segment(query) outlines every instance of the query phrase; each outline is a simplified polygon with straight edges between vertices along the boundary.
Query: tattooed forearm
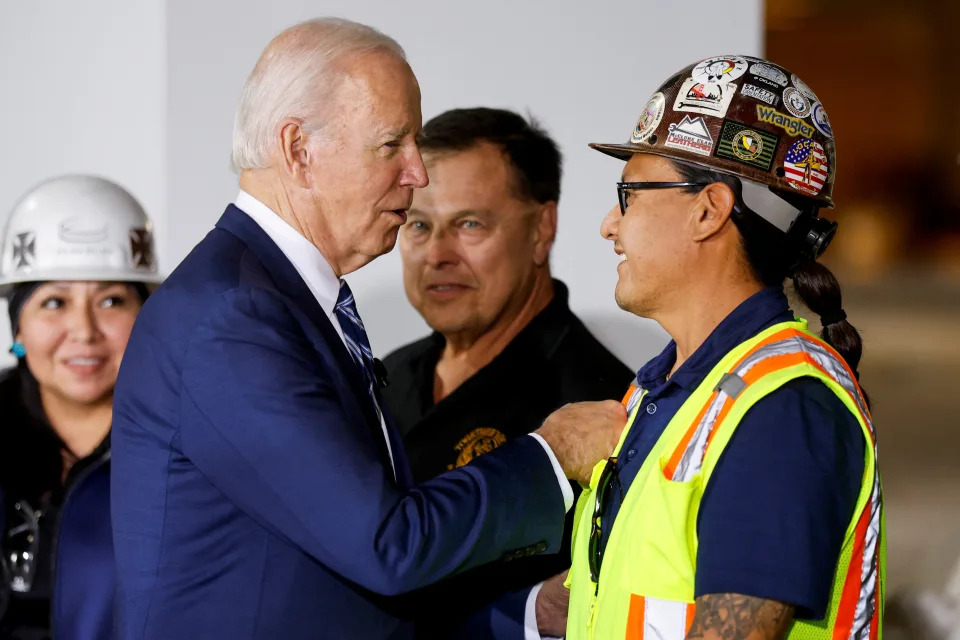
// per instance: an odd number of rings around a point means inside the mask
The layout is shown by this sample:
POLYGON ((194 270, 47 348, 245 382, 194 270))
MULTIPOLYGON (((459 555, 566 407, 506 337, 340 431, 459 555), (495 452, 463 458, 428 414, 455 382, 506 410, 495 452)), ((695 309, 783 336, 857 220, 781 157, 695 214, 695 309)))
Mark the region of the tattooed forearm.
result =
POLYGON ((687 640, 783 640, 792 620, 794 611, 793 607, 776 601, 737 594, 714 594, 702 596, 696 599, 696 612, 690 629, 686 637, 687 640))

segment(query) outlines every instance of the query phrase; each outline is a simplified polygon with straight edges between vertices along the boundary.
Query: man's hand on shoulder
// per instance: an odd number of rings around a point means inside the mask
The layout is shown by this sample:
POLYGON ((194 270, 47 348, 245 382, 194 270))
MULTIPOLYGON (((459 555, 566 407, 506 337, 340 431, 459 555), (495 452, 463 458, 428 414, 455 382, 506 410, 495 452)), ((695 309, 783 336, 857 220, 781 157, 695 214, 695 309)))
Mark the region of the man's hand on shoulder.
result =
POLYGON ((626 410, 620 402, 609 400, 594 402, 584 402, 565 405, 550 415, 536 432, 548 443, 568 478, 587 484, 596 463, 610 456, 618 441, 627 419, 626 410))
POLYGON ((704 595, 696 599, 696 613, 685 640, 783 640, 793 619, 794 610, 792 606, 777 601, 732 593, 704 595))

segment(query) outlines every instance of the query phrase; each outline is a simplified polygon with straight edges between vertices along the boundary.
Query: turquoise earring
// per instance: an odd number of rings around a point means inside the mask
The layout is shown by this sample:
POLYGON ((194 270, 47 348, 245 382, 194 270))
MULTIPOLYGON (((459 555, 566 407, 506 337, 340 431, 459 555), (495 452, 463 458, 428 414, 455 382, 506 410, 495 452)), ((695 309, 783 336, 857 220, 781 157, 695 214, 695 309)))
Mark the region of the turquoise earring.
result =
POLYGON ((24 358, 26 354, 25 348, 22 342, 15 341, 11 347, 10 352, 18 358, 24 358))

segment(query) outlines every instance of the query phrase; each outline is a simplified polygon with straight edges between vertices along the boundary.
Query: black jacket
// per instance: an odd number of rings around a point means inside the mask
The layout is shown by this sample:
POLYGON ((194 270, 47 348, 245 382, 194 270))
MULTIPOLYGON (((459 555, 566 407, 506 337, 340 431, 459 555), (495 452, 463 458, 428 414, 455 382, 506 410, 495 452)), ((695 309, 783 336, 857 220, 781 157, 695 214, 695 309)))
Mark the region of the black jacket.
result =
MULTIPOLYGON (((101 480, 109 474, 109 437, 91 455, 74 464, 63 483, 62 442, 43 417, 36 382, 18 368, 0 373, 0 499, 0 639, 41 640, 51 636, 51 602, 56 589, 55 568, 59 542, 65 530, 61 526, 67 502, 78 505, 70 522, 65 529, 72 542, 78 529, 84 537, 94 530, 98 541, 96 550, 111 550, 107 485, 101 480), (15 569, 10 560, 11 553, 31 552, 34 557, 29 577, 15 569), (97 513, 90 513, 90 505, 96 505, 97 513), (80 494, 80 503, 71 498, 80 494)), ((85 619, 103 618, 109 600, 92 600, 85 582, 107 586, 113 583, 112 567, 93 570, 99 575, 90 575, 88 557, 94 555, 88 539, 77 553, 83 560, 69 558, 71 577, 79 573, 72 568, 83 563, 84 580, 70 579, 65 598, 79 602, 85 619)), ((67 611, 65 619, 75 620, 75 611, 67 611)), ((95 637, 80 632, 76 637, 95 637)))
MULTIPOLYGON (((530 322, 496 358, 441 401, 433 404, 435 367, 446 342, 439 332, 398 349, 383 360, 391 382, 382 395, 402 432, 416 483, 463 464, 509 440, 536 430, 550 413, 568 402, 621 398, 635 375, 591 334, 569 308, 567 287, 555 279, 555 296, 548 306, 530 322)), ((527 587, 569 568, 573 508, 568 513, 561 553, 493 563, 431 587, 412 598, 417 620, 417 636, 422 638, 460 637, 459 626, 471 611, 481 608, 503 594, 527 587)), ((572 482, 576 495, 580 487, 572 482)))

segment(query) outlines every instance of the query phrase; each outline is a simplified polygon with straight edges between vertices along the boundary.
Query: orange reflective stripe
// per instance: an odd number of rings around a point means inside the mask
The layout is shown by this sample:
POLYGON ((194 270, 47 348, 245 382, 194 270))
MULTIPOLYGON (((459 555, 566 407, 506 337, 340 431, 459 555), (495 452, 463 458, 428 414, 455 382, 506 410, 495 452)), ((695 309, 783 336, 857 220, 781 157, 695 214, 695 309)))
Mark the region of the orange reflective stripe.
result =
POLYGON ((628 404, 631 397, 638 387, 635 385, 631 384, 626 392, 626 393, 621 401, 622 405, 626 407, 628 404))
MULTIPOLYGON (((748 386, 764 376, 778 370, 805 363, 811 365, 829 378, 833 378, 815 358, 805 352, 795 352, 770 357, 754 365, 742 378, 748 386)), ((708 436, 705 449, 709 447, 713 437, 717 432, 717 428, 722 422, 734 404, 734 398, 727 397, 720 411, 708 436)), ((865 422, 869 422, 868 416, 864 414, 854 397, 854 403, 865 422)), ((678 462, 686 448, 686 443, 678 456, 675 452, 674 456, 678 462)), ((842 358, 837 354, 838 360, 843 363, 842 358)), ((704 409, 704 413, 710 403, 708 402, 704 409)), ((694 429, 699 423, 699 419, 694 425, 694 429)))
POLYGON ((672 480, 682 457, 702 420, 718 393, 714 391, 684 435, 682 439, 669 460, 663 471, 665 478, 672 480))
POLYGON ((800 364, 807 363, 813 365, 819 369, 822 369, 815 359, 805 352, 800 351, 771 356, 759 362, 742 376, 743 380, 749 385, 763 377, 776 371, 800 364))
POLYGON ((696 607, 696 603, 690 603, 687 606, 686 613, 685 636, 688 635, 695 615, 696 607))
POLYGON ((771 344, 785 340, 792 337, 808 337, 797 329, 788 328, 777 332, 766 338, 754 346, 748 353, 744 354, 740 359, 729 371, 735 371, 745 361, 757 351, 762 348, 771 344))
MULTIPOLYGON (((797 352, 774 356, 770 356, 755 365, 741 378, 748 385, 768 374, 784 368, 804 363, 808 363, 822 370, 818 363, 810 356, 803 352, 797 352)), ((717 427, 721 424, 735 403, 735 399, 728 396, 714 422, 708 435, 704 449, 704 456, 714 436, 718 431, 717 427)), ((673 478, 673 472, 686 449, 690 438, 686 437, 672 457, 669 478, 673 478)), ((700 420, 718 393, 715 392, 688 433, 691 438, 699 424, 700 420)))
MULTIPOLYGON (((676 449, 664 469, 664 476, 668 479, 672 479, 686 449, 694 435, 704 416, 718 395, 718 391, 714 391, 710 396, 697 416, 690 426, 676 449)), ((757 351, 770 344, 794 337, 804 335, 795 329, 784 329, 773 334, 756 345, 744 355, 740 359, 729 371, 735 371, 740 365, 757 351)))
MULTIPOLYGON (((754 366, 741 378, 748 386, 764 376, 778 370, 806 362, 820 368, 814 359, 803 352, 798 352, 768 357, 754 366)), ((718 429, 717 428, 723 421, 733 406, 736 399, 728 397, 720 411, 708 436, 704 453, 704 455, 718 429)))
POLYGON ((646 600, 644 596, 631 594, 626 631, 625 636, 625 640, 643 640, 645 623, 645 614, 646 600))
POLYGON ((860 594, 862 569, 866 535, 870 520, 871 506, 869 502, 863 510, 855 531, 854 545, 843 588, 834 629, 833 640, 848 640, 851 632, 856 613, 856 609, 860 594))
MULTIPOLYGON (((844 370, 853 384, 860 396, 863 397, 863 392, 859 384, 857 377, 844 358, 830 345, 820 338, 799 332, 794 331, 796 335, 802 339, 814 343, 829 353, 844 370)), ((869 410, 865 402, 863 403, 866 413, 860 409, 860 404, 855 397, 853 398, 860 414, 868 422, 872 422, 872 417, 869 410)), ((827 373, 823 367, 817 365, 818 368, 829 377, 834 378, 827 373)), ((874 436, 871 430, 870 435, 872 444, 874 436)), ((778 335, 785 332, 779 332, 778 335)))
POLYGON ((704 450, 704 456, 711 443, 714 436, 718 430, 716 427, 722 422, 734 404, 734 398, 727 397, 722 408, 717 417, 708 435, 704 450))
MULTIPOLYGON (((857 378, 853 371, 849 366, 845 359, 830 345, 821 339, 817 339, 816 343, 830 353, 838 362, 846 372, 860 395, 862 396, 863 392, 860 386, 857 378)), ((867 419, 872 418, 869 413, 869 409, 867 409, 867 419)), ((804 336, 809 340, 810 336, 804 336)))
MULTIPOLYGON (((848 373, 856 388, 862 397, 862 392, 856 379, 849 369, 842 357, 831 349, 829 350, 834 355, 836 359, 845 369, 848 373)), ((806 361, 817 369, 829 378, 834 379, 826 369, 814 358, 807 356, 806 361)), ((853 400, 859 414, 868 425, 872 424, 870 415, 864 412, 861 407, 861 403, 857 402, 857 398, 850 395, 853 400)), ((872 428, 867 430, 870 436, 871 442, 873 446, 874 436, 872 428)), ((829 349, 829 345, 818 341, 817 344, 829 349)))

